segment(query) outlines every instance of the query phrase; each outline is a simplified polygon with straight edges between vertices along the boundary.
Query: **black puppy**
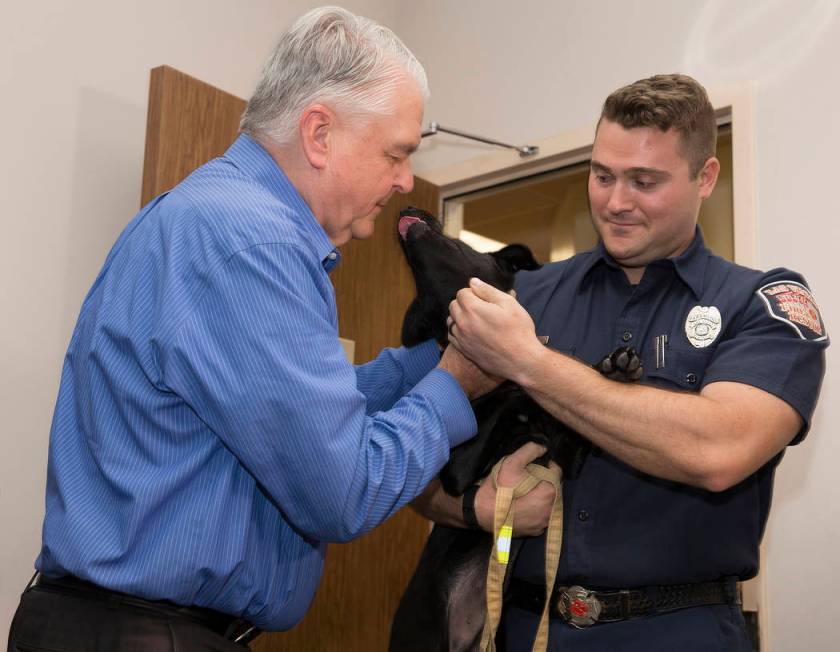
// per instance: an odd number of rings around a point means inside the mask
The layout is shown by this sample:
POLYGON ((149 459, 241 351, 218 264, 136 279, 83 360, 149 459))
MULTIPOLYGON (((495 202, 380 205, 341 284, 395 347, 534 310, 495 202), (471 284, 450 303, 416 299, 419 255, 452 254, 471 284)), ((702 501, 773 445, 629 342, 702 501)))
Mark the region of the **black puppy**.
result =
POLYGON ((477 277, 504 291, 513 289, 515 271, 541 268, 528 247, 516 243, 489 254, 479 253, 461 241, 445 236, 439 221, 430 214, 417 208, 409 207, 400 212, 399 227, 400 243, 413 274, 416 286, 416 296, 404 317, 401 340, 404 346, 413 346, 433 337, 444 347, 448 343, 446 323, 450 303, 460 289, 467 287, 470 277, 477 277))
MULTIPOLYGON (((392 625, 390 648, 391 652, 477 650, 485 618, 485 576, 493 538, 486 532, 435 525, 427 542, 417 568, 400 603, 392 625)), ((417 296, 406 312, 402 332, 402 343, 408 347, 434 337, 444 347, 447 342, 446 322, 448 307, 458 290, 468 285, 468 279, 475 276, 506 292, 512 288, 516 271, 540 268, 528 247, 513 244, 490 254, 477 252, 462 242, 445 236, 438 220, 424 211, 412 207, 401 211, 399 223, 400 242, 416 282, 417 296)), ((456 497, 489 472, 496 462, 530 440, 541 443, 549 450, 542 463, 552 459, 562 467, 565 478, 577 476, 589 447, 585 440, 546 413, 517 385, 507 382, 472 403, 478 426, 478 435, 452 450, 449 461, 439 474, 444 491, 456 497)), ((622 348, 605 357, 596 367, 607 376, 622 380, 634 380, 641 376, 641 367, 633 349, 622 348)))

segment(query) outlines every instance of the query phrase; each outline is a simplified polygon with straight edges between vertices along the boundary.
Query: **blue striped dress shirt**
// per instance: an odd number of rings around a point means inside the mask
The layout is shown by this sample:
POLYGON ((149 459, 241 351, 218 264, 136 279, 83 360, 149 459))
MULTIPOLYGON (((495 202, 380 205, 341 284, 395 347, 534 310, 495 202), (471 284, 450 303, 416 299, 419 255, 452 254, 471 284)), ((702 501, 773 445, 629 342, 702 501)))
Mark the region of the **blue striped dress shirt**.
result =
POLYGON ((301 618, 312 601, 322 570, 326 542, 346 541, 369 531, 414 498, 447 461, 449 448, 474 435, 475 423, 468 401, 451 374, 434 368, 439 355, 433 341, 410 349, 385 349, 373 362, 355 367, 347 362, 339 341, 334 290, 327 274, 340 258, 312 212, 268 153, 250 137, 241 135, 224 156, 209 162, 168 193, 153 200, 129 223, 109 254, 84 303, 65 358, 51 432, 43 545, 35 567, 49 575, 71 574, 109 588, 150 599, 165 599, 243 616, 262 629, 287 630, 301 618))

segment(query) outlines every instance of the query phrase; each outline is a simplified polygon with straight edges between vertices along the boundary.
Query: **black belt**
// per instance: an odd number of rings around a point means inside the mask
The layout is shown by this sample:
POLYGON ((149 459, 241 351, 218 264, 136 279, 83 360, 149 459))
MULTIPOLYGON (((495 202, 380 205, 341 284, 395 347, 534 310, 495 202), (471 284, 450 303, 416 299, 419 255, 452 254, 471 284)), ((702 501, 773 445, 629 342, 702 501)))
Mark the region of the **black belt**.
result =
MULTIPOLYGON (((626 590, 615 590, 605 589, 591 590, 578 586, 556 587, 552 594, 548 613, 553 617, 560 618, 570 625, 581 628, 602 622, 611 622, 684 608, 715 604, 740 604, 736 578, 727 578, 719 581, 688 584, 655 586, 626 590)), ((512 604, 541 615, 545 599, 545 585, 534 584, 514 577, 505 593, 505 604, 512 604)))
POLYGON ((191 606, 182 606, 169 601, 151 601, 124 593, 113 591, 70 575, 54 578, 37 572, 27 589, 39 589, 106 602, 115 606, 123 605, 163 617, 172 617, 190 621, 205 627, 227 639, 242 644, 247 644, 262 632, 243 619, 206 608, 191 606))

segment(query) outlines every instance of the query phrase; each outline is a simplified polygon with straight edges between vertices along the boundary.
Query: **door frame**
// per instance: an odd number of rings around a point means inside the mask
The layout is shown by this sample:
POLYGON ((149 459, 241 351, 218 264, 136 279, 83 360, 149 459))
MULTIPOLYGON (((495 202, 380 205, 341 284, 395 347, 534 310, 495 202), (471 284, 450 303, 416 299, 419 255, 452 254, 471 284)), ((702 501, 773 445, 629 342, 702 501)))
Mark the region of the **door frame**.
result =
MULTIPOLYGON (((524 159, 513 150, 502 150, 452 164, 420 171, 416 175, 440 188, 440 197, 437 214, 445 217, 445 200, 547 172, 551 172, 590 160, 597 121, 536 142, 539 153, 524 159)), ((733 221, 734 259, 737 264, 754 268, 758 266, 756 199, 756 143, 755 94, 752 84, 746 82, 710 90, 708 94, 719 124, 732 124, 733 221)), ((769 603, 767 591, 765 543, 761 545, 761 570, 756 578, 743 584, 743 609, 758 612, 761 652, 769 650, 767 638, 769 631, 769 603)))

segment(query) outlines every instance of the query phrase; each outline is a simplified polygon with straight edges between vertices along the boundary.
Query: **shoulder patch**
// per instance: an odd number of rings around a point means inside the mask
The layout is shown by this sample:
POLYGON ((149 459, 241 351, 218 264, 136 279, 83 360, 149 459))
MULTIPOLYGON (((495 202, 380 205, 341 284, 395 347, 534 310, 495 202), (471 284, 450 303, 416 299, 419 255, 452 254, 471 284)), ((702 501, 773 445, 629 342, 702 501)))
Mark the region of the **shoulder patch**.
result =
POLYGON ((823 321, 815 300, 809 289, 799 282, 793 281, 776 281, 760 287, 756 293, 763 301, 770 316, 789 325, 802 339, 817 341, 825 340, 827 335, 823 321))

